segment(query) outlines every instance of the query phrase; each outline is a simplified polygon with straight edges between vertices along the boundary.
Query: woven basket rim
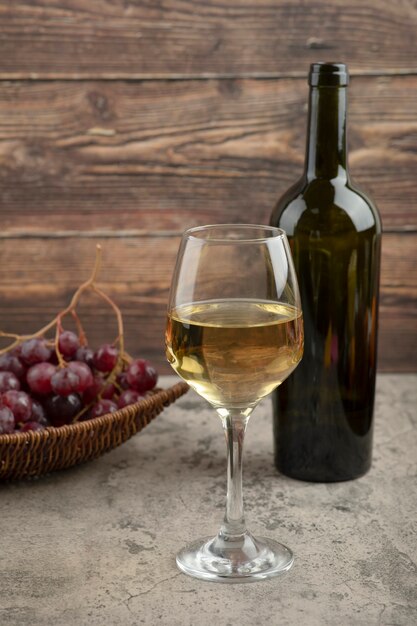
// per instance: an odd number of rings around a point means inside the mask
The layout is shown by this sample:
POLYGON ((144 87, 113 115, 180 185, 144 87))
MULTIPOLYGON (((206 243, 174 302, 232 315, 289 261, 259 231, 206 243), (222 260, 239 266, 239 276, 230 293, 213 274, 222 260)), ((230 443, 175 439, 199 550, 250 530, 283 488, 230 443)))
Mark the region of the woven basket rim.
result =
POLYGON ((71 434, 84 434, 90 431, 94 431, 98 426, 104 426, 119 422, 135 414, 144 413, 155 405, 159 401, 163 404, 166 402, 171 403, 170 394, 177 391, 181 395, 187 391, 189 387, 186 383, 181 381, 166 389, 158 388, 153 389, 151 393, 135 403, 122 408, 112 413, 108 413, 102 416, 93 418, 83 421, 60 426, 47 426, 42 430, 0 434, 0 443, 16 443, 42 441, 51 438, 57 439, 64 438, 71 434))

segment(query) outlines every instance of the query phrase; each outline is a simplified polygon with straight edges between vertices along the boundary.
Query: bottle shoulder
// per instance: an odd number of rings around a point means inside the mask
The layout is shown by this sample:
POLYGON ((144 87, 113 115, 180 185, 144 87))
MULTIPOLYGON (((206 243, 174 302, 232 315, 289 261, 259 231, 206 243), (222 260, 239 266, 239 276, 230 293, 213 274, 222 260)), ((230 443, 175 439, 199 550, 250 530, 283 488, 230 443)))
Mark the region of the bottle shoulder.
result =
POLYGON ((317 179, 309 180, 302 178, 285 193, 278 201, 272 213, 271 224, 282 227, 290 237, 299 229, 304 230, 318 229, 330 232, 353 230, 358 232, 373 229, 378 235, 381 231, 381 221, 378 209, 370 198, 345 178, 337 179, 317 179))

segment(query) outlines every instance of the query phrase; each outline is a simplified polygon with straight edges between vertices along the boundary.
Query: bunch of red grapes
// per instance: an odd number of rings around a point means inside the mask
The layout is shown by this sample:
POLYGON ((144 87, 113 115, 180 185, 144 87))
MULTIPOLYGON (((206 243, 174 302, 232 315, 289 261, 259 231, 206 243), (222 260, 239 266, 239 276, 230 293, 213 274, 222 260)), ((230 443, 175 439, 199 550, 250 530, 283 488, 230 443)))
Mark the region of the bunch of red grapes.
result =
POLYGON ((58 426, 97 417, 113 412, 138 401, 157 384, 157 373, 154 367, 144 359, 130 359, 111 344, 104 344, 94 352, 88 345, 81 345, 79 337, 73 331, 63 330, 58 336, 57 347, 42 337, 28 339, 12 349, 0 355, 0 434, 41 430, 48 426, 58 426))

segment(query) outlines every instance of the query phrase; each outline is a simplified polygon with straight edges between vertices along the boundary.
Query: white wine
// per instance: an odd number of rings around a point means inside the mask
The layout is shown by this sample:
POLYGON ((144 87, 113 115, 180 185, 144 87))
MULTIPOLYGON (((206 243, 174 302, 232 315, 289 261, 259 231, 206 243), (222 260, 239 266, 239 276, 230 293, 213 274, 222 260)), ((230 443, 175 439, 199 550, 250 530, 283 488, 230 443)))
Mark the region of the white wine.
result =
POLYGON ((253 406, 286 379, 300 361, 303 351, 303 327, 301 311, 290 305, 269 301, 230 299, 198 302, 173 309, 168 317, 166 336, 167 358, 174 370, 203 397, 216 407, 245 408, 253 406))

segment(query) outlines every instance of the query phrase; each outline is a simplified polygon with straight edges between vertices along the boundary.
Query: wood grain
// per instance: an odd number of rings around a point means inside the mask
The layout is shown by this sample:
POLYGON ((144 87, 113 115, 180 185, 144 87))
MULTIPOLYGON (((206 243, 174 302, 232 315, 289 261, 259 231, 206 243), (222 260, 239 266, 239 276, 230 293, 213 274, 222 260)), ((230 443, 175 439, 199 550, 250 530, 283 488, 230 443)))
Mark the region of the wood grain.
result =
MULTIPOLYGON (((301 174, 304 157, 308 88, 304 79, 285 80, 237 80, 116 82, 11 82, 3 84, 0 93, 0 206, 3 236, 77 233, 105 235, 169 231, 181 232, 185 227, 203 223, 231 221, 266 222, 277 197, 301 174)), ((359 77, 353 79, 350 91, 350 169, 358 184, 370 192, 380 208, 386 230, 417 230, 415 174, 417 170, 417 76, 377 78, 359 77)))
MULTIPOLYGON (((0 311, 0 328, 7 332, 32 333, 51 319, 64 307, 79 284, 88 277, 94 262, 95 240, 77 237, 60 240, 36 238, 18 242, 19 251, 14 240, 4 240, 0 249, 0 283, 2 287, 2 305, 0 311)), ((164 358, 163 338, 168 290, 180 237, 151 237, 147 236, 108 240, 103 244, 104 254, 100 285, 121 307, 125 322, 127 346, 131 353, 152 359, 163 373, 169 371, 164 358)), ((381 282, 379 364, 381 371, 408 371, 417 369, 417 288, 415 277, 417 262, 416 238, 414 234, 392 234, 383 236, 383 258, 381 282)), ((81 312, 92 346, 115 338, 116 328, 113 312, 97 298, 86 297, 81 312)))
POLYGON ((13 78, 101 77, 114 78, 231 75, 284 75, 304 73, 309 63, 323 58, 348 59, 353 70, 359 72, 416 71, 416 57, 410 53, 415 47, 417 16, 415 3, 411 0, 392 3, 381 0, 319 1, 235 0, 231 2, 212 0, 166 0, 162 2, 146 2, 142 0, 76 0, 13 2, 9 0, 0 4, 1 37, 0 42, 0 77, 13 78))
MULTIPOLYGON (((166 0, 157 3, 140 0, 34 0, 22 2, 5 1, 0 3, 0 275, 1 292, 0 328, 36 329, 62 307, 93 264, 94 244, 102 240, 107 251, 102 283, 124 309, 129 350, 153 358, 164 372, 163 335, 167 292, 180 232, 186 227, 207 222, 267 222, 274 202, 302 172, 306 129, 308 64, 324 57, 347 61, 354 76, 350 90, 350 161, 353 178, 378 202, 384 225, 380 347, 380 368, 389 371, 417 370, 415 273, 417 241, 416 180, 417 162, 417 65, 415 53, 417 14, 414 0, 391 3, 381 0, 285 1, 166 0)), ((109 311, 88 298, 83 311, 96 346, 115 331, 109 311)))

